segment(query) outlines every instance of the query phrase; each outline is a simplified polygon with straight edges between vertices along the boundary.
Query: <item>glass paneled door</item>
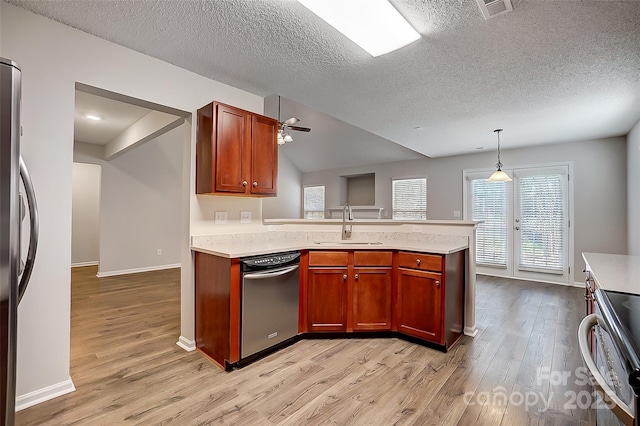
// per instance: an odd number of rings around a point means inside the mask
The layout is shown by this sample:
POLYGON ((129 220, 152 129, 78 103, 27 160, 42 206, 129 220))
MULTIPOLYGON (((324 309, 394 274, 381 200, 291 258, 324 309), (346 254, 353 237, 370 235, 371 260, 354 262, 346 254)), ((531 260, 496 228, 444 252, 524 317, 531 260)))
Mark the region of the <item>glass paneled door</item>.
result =
POLYGON ((517 169, 513 170, 514 198, 514 217, 513 221, 514 239, 514 276, 519 277, 569 283, 568 231, 569 225, 568 179, 568 166, 552 167, 517 169))
POLYGON ((465 215, 467 219, 481 221, 477 228, 476 259, 478 272, 493 275, 566 283, 570 281, 569 200, 569 165, 526 167, 504 170, 513 178, 513 182, 487 182, 486 178, 491 172, 466 172, 466 200, 465 215))

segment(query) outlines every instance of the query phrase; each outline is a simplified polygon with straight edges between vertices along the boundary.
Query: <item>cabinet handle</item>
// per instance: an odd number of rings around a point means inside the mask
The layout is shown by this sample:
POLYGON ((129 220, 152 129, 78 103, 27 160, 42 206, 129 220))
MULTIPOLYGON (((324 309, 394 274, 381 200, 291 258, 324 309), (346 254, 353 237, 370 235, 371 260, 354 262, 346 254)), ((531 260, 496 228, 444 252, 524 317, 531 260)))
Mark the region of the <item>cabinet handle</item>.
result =
POLYGON ((243 186, 247 186, 248 183, 245 179, 242 183, 243 186))
POLYGON ((343 280, 346 281, 347 280, 347 276, 345 273, 343 276, 343 280))
POLYGON ((515 230, 519 230, 521 228, 517 226, 516 225, 515 230))
POLYGON ((419 259, 417 259, 416 262, 417 265, 419 266, 421 262, 421 260, 419 259))
POLYGON ((437 280, 436 279, 435 284, 438 288, 440 286, 440 282, 441 281, 437 280))
POLYGON ((354 278, 357 280, 359 279, 359 274, 355 274, 354 278))
POLYGON ((254 181, 252 185, 253 187, 257 187, 258 185, 257 181, 254 181))

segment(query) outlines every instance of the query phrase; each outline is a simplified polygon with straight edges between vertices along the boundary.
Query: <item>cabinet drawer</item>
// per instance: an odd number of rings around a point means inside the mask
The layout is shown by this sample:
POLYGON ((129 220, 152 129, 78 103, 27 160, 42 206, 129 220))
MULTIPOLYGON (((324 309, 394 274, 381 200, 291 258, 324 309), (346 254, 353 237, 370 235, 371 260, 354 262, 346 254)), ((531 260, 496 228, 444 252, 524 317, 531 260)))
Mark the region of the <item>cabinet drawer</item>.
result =
POLYGON ((416 269, 421 270, 437 271, 438 272, 442 271, 442 256, 407 252, 398 252, 398 265, 399 267, 416 269))
POLYGON ((392 267, 392 251, 386 251, 382 252, 380 251, 354 251, 354 266, 385 266, 392 267))
POLYGON ((348 253, 340 251, 309 251, 309 266, 341 266, 346 267, 348 263, 348 253))

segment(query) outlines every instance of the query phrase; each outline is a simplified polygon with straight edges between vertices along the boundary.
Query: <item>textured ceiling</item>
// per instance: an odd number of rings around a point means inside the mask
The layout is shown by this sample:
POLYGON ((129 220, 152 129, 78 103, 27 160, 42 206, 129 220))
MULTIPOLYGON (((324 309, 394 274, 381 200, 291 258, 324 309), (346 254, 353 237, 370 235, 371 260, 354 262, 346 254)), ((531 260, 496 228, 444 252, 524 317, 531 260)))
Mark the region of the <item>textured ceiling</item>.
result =
POLYGON ((426 155, 436 157, 476 151, 479 146, 494 150, 494 128, 505 128, 500 140, 505 149, 516 147, 625 135, 640 117, 640 1, 512 0, 514 12, 485 21, 474 0, 390 0, 422 35, 421 41, 374 59, 294 0, 132 1, 88 1, 84 0, 30 1, 8 1, 87 32, 211 78, 263 96, 278 94, 426 155))

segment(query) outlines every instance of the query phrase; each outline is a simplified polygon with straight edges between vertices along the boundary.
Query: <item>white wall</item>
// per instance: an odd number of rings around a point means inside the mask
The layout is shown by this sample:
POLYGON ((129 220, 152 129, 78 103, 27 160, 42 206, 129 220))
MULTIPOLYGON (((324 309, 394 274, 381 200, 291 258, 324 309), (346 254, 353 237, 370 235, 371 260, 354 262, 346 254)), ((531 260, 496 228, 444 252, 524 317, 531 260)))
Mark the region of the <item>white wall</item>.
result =
POLYGON ((268 197, 263 199, 262 204, 263 218, 302 218, 302 172, 281 152, 279 153, 278 170, 278 179, 277 184, 278 193, 277 197, 268 197))
MULTIPOLYGON (((565 161, 573 161, 574 178, 574 265, 575 279, 581 281, 580 272, 584 266, 581 256, 582 251, 623 254, 627 252, 627 167, 625 137, 605 139, 502 151, 501 160, 507 166, 514 166, 565 161)), ((303 185, 326 184, 326 203, 328 207, 340 204, 340 176, 344 175, 376 172, 376 205, 384 208, 388 215, 391 207, 391 178, 428 176, 428 219, 454 219, 453 214, 455 210, 462 212, 463 200, 463 187, 462 170, 468 168, 492 167, 496 161, 496 152, 490 152, 431 159, 405 161, 371 166, 307 173, 303 175, 303 185)))
POLYGON ((101 156, 90 153, 92 145, 75 142, 74 160, 96 163, 102 165, 102 176, 100 214, 100 254, 98 275, 103 276, 135 270, 174 266, 181 263, 180 243, 182 159, 184 129, 188 124, 182 125, 109 161, 102 160, 101 156), (157 255, 157 249, 162 249, 162 255, 157 255))
POLYGON ((93 164, 73 163, 72 216, 72 242, 71 261, 72 265, 97 264, 99 259, 99 233, 100 187, 101 169, 99 165, 93 164))
MULTIPOLYGON (((209 79, 161 61, 114 44, 0 1, 1 14, 0 29, 2 55, 16 61, 23 70, 22 121, 24 132, 21 149, 32 175, 41 216, 39 248, 31 283, 19 308, 17 394, 21 396, 36 391, 35 397, 50 397, 54 392, 45 388, 52 386, 61 391, 69 390, 70 290, 73 130, 75 83, 78 82, 185 111, 193 111, 215 99, 260 114, 263 110, 263 98, 209 79)), ((188 229, 184 218, 181 238, 182 254, 181 333, 188 340, 194 339, 192 271, 188 229)), ((190 133, 184 132, 183 154, 193 166, 195 139, 191 128, 190 133)), ((211 213, 204 206, 190 211, 192 221, 200 220, 203 227, 208 222, 203 218, 211 213)), ((193 194, 194 170, 192 166, 183 181, 184 194, 193 194)), ((183 213, 189 212, 187 202, 199 207, 197 196, 183 197, 183 213)))
POLYGON ((628 211, 627 215, 628 219, 628 254, 635 255, 640 255, 640 120, 627 136, 627 175, 628 211))

